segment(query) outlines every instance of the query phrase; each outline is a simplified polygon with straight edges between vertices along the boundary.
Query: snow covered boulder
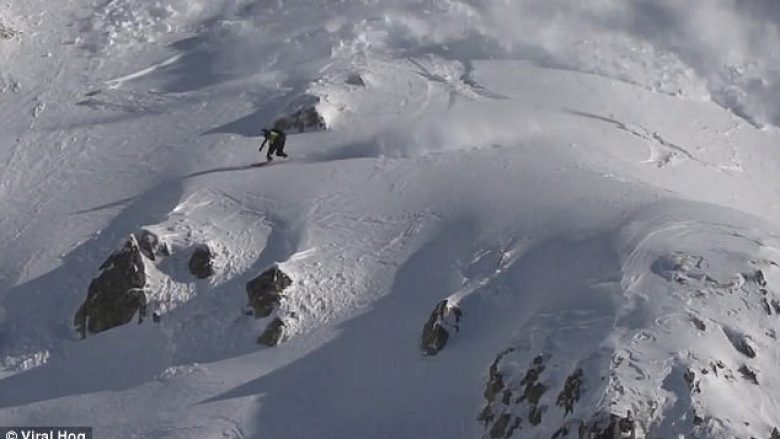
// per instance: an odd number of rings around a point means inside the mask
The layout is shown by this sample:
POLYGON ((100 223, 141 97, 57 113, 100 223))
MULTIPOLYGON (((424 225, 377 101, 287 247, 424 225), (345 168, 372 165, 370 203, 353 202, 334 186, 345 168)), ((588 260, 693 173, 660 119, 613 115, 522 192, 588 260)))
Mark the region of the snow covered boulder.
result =
POLYGON ((100 266, 101 274, 90 283, 86 299, 74 316, 74 325, 84 338, 87 332, 98 333, 128 323, 137 312, 140 320, 146 313, 146 296, 144 290, 146 283, 145 267, 141 250, 135 236, 131 235, 122 248, 116 251, 100 266))
POLYGON ((293 280, 276 266, 267 270, 259 276, 246 284, 246 290, 250 307, 252 308, 254 316, 259 318, 269 316, 273 311, 281 302, 282 294, 285 289, 292 285, 293 280))
POLYGON ((190 273, 200 279, 205 279, 211 276, 215 273, 213 263, 214 257, 214 253, 208 245, 198 245, 195 249, 189 261, 188 266, 190 273))
POLYGON ((316 105, 320 102, 318 97, 306 95, 299 99, 290 106, 294 109, 286 116, 281 117, 274 122, 273 127, 288 132, 295 132, 300 133, 318 131, 324 131, 327 127, 324 119, 317 110, 316 105))
POLYGON ((283 333, 283 329, 285 325, 282 319, 277 317, 268 324, 264 331, 257 340, 258 344, 262 344, 270 347, 275 346, 280 342, 283 333))
POLYGON ((448 329, 458 331, 460 319, 462 318, 462 312, 456 305, 450 305, 446 298, 437 304, 423 328, 420 344, 420 347, 425 355, 435 355, 445 347, 450 335, 448 329))
POLYGON ((155 261, 157 257, 170 256, 171 253, 167 243, 163 242, 156 234, 146 230, 142 230, 141 233, 136 235, 139 247, 141 251, 146 257, 152 261, 155 261))

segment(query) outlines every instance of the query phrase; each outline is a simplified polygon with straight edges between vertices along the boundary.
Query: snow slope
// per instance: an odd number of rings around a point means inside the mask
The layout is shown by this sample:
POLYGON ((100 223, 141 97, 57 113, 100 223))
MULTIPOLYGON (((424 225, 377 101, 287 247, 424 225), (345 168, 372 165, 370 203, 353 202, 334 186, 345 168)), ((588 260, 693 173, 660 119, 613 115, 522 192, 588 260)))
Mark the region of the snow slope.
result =
POLYGON ((430 437, 594 437, 613 419, 630 417, 636 438, 769 438, 780 425, 780 353, 776 341, 780 308, 778 206, 778 20, 780 9, 770 1, 606 2, 456 0, 335 2, 236 0, 113 0, 100 2, 31 0, 0 3, 0 201, 0 425, 90 425, 99 437, 415 438, 430 437), (161 321, 126 325, 80 339, 72 321, 103 261, 129 237, 142 230, 153 232, 169 246, 172 255, 146 262, 148 305, 161 321), (271 319, 246 315, 246 283, 276 264, 294 280, 275 315, 285 322, 281 344, 270 349, 255 342, 271 319), (330 129, 289 136, 290 161, 256 168, 259 129, 313 102, 330 129), (424 357, 419 345, 424 323, 444 298, 464 316, 440 353, 424 357), (186 268, 194 248, 205 243, 215 251, 215 276, 199 281, 186 268))

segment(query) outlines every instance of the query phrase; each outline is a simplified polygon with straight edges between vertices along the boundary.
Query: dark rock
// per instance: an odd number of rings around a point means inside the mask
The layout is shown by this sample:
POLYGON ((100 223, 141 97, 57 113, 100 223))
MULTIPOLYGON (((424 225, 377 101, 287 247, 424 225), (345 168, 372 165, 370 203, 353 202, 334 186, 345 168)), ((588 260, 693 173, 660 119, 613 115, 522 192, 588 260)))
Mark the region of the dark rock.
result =
POLYGON ((483 422, 488 434, 491 438, 509 438, 520 426, 523 421, 523 417, 527 416, 528 423, 533 426, 539 425, 547 409, 545 405, 540 404, 541 398, 549 387, 541 382, 541 373, 545 370, 544 357, 540 355, 536 357, 520 382, 507 382, 499 367, 502 360, 515 350, 510 348, 500 353, 496 358, 489 370, 489 379, 484 394, 487 403, 477 419, 483 422), (499 393, 501 398, 497 400, 499 393))
POLYGON ((584 439, 637 439, 636 424, 630 410, 625 417, 617 415, 602 412, 595 415, 587 423, 580 419, 572 419, 560 428, 553 434, 551 439, 569 438, 584 439))
POLYGON ((694 316, 691 316, 691 320, 695 327, 700 331, 706 331, 706 324, 700 319, 694 316))
POLYGON ((494 400, 496 395, 504 389, 503 375, 498 371, 498 365, 504 356, 514 351, 512 348, 509 348, 499 354, 489 368, 489 379, 485 390, 483 393, 484 398, 490 403, 494 400))
POLYGON ((544 363, 544 359, 541 355, 534 358, 532 365, 528 370, 524 378, 520 381, 520 385, 525 385, 523 392, 517 402, 521 402, 525 401, 529 406, 528 420, 533 425, 538 425, 542 420, 542 414, 547 408, 538 404, 541 398, 548 388, 547 386, 540 382, 540 377, 545 368, 544 363))
POLYGON ((738 370, 742 375, 745 379, 757 385, 759 384, 758 382, 756 373, 752 370, 746 365, 742 365, 738 370))
POLYGON ((146 283, 145 268, 140 248, 135 237, 131 235, 122 248, 116 251, 100 266, 101 274, 90 283, 86 299, 74 316, 74 324, 83 337, 88 333, 98 333, 128 323, 137 312, 139 313, 139 323, 146 314, 146 295, 143 289, 146 283))
POLYGON ((155 261, 157 256, 170 256, 170 251, 166 243, 162 242, 157 235, 147 230, 144 230, 136 236, 140 250, 148 259, 155 261))
POLYGON ((450 335, 447 328, 459 331, 459 324, 462 314, 461 310, 456 306, 449 306, 447 298, 437 304, 423 328, 420 344, 420 347, 425 355, 435 355, 445 347, 450 335))
POLYGON ((572 419, 566 423, 555 432, 553 434, 551 439, 574 438, 575 436, 568 436, 576 433, 576 439, 580 439, 584 437, 583 425, 583 421, 579 419, 572 419))
POLYGON ((583 392, 582 386, 583 384, 583 373, 582 369, 576 369, 567 379, 564 385, 564 388, 557 397, 556 403, 559 407, 563 407, 565 411, 564 416, 573 412, 575 403, 578 402, 583 392))
POLYGON ((780 314, 780 301, 779 301, 776 299, 772 299, 771 302, 772 307, 775 312, 775 314, 780 314))
POLYGON ((191 274, 200 279, 205 279, 211 276, 215 273, 213 265, 214 254, 208 245, 198 245, 195 249, 189 261, 188 267, 191 274))
POLYGON ((769 302, 768 302, 766 298, 762 298, 762 305, 766 314, 768 315, 772 315, 772 309, 769 302))
POLYGON ((302 97, 293 103, 292 107, 295 108, 289 115, 277 119, 273 124, 273 128, 288 132, 297 132, 299 133, 317 131, 323 131, 327 129, 324 119, 316 110, 316 106, 319 101, 318 97, 306 95, 302 97))
POLYGON ((508 413, 504 413, 498 418, 491 428, 489 433, 491 438, 496 439, 502 439, 509 436, 506 435, 507 429, 512 418, 512 415, 508 413))
MULTIPOLYGON (((485 389, 483 395, 487 403, 478 417, 478 420, 483 422, 485 427, 495 419, 493 412, 492 405, 497 395, 504 390, 505 386, 504 379, 502 374, 497 367, 504 356, 514 351, 514 348, 509 348, 499 353, 489 369, 489 378, 485 389)), ((511 391, 507 389, 509 398, 511 399, 511 391)))
POLYGON ((537 404, 543 394, 546 390, 546 386, 545 386, 539 382, 540 375, 545 370, 544 359, 541 355, 534 358, 532 365, 527 371, 525 376, 520 382, 521 385, 526 385, 523 394, 520 399, 520 401, 526 400, 533 404, 537 404))
POLYGON ((429 328, 427 323, 423 330, 420 346, 424 354, 431 356, 436 355, 446 344, 449 338, 449 333, 438 323, 433 322, 429 328))
POLYGON ((256 278, 246 284, 246 289, 249 305, 254 312, 255 317, 266 317, 271 314, 276 307, 281 303, 282 292, 292 284, 292 279, 277 267, 269 269, 256 278))
POLYGON ((360 74, 356 73, 352 73, 346 78, 345 83, 349 85, 364 87, 366 85, 363 79, 360 74))
POLYGON ((683 375, 683 379, 687 385, 689 392, 694 393, 701 393, 699 381, 696 380, 696 373, 690 369, 686 369, 683 375))
POLYGON ((505 437, 505 439, 511 438, 515 431, 516 430, 521 427, 522 419, 518 417, 515 417, 512 423, 507 430, 505 437))
POLYGON ((606 439, 625 438, 636 439, 636 425, 630 410, 625 417, 613 414, 600 414, 595 416, 591 422, 585 424, 581 431, 580 437, 591 439, 606 439))
POLYGON ((285 324, 284 324, 283 320, 278 317, 276 317, 273 321, 268 324, 264 331, 260 336, 257 341, 259 343, 270 347, 275 346, 280 342, 285 324))
POLYGON ((760 269, 756 271, 755 276, 756 281, 760 287, 766 287, 767 285, 767 281, 765 276, 762 270, 761 271, 760 269))
POLYGON ((752 359, 756 357, 756 353, 752 346, 748 342, 744 335, 736 331, 726 327, 723 328, 725 334, 735 349, 747 357, 752 359))
POLYGON ((780 439, 780 430, 779 432, 777 428, 774 428, 771 433, 771 435, 769 439, 780 439))
POLYGON ((545 408, 534 405, 529 408, 528 420, 530 424, 535 426, 540 424, 542 421, 542 415, 545 408))
POLYGON ((5 27, 2 25, 0 25, 0 40, 8 40, 12 39, 21 34, 21 32, 16 31, 12 29, 5 27))

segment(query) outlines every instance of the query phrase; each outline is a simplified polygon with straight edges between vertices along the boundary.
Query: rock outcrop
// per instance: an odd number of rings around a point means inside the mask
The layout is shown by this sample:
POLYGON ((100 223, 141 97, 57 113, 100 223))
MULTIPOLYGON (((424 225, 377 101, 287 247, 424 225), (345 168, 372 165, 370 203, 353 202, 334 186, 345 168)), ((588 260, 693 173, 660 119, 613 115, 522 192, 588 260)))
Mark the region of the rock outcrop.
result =
POLYGON ((483 396, 487 403, 477 419, 482 422, 490 438, 495 439, 511 437, 515 430, 520 427, 522 420, 519 416, 514 416, 510 411, 499 408, 499 406, 510 404, 513 393, 511 389, 508 388, 505 375, 500 369, 500 363, 505 356, 514 352, 514 349, 509 348, 498 354, 489 369, 489 378, 483 396))
POLYGON ((636 424, 630 411, 624 416, 606 413, 600 413, 593 417, 590 422, 583 424, 578 432, 579 437, 583 439, 637 439, 637 433, 636 424))
POLYGON ((298 133, 318 131, 325 131, 327 128, 324 118, 317 112, 316 106, 319 102, 319 98, 314 96, 307 96, 302 97, 291 105, 292 109, 290 113, 286 116, 281 117, 274 122, 273 127, 287 132, 298 133))
POLYGON ((356 73, 350 73, 345 80, 345 84, 361 87, 365 87, 366 85, 364 80, 363 79, 360 74, 356 73))
POLYGON ((486 437, 493 439, 508 439, 512 437, 536 437, 542 432, 534 430, 543 423, 561 426, 549 436, 553 439, 636 439, 638 434, 636 423, 630 411, 622 415, 601 410, 596 407, 580 407, 579 416, 571 417, 586 392, 584 370, 578 367, 569 374, 562 386, 547 369, 552 357, 545 355, 536 355, 527 368, 518 368, 522 353, 513 348, 508 348, 497 355, 490 367, 488 380, 483 396, 487 403, 478 417, 485 429, 486 437), (549 391, 559 389, 557 395, 549 391))
POLYGON ((2 25, 0 25, 0 40, 9 40, 14 38, 19 35, 21 33, 10 28, 5 27, 2 25))
POLYGON ((581 311, 539 315, 528 324, 529 330, 498 355, 490 366, 483 396, 486 404, 476 418, 483 425, 483 438, 542 437, 556 439, 623 439, 681 437, 713 438, 717 437, 780 438, 780 434, 761 417, 748 412, 730 412, 726 405, 711 405, 711 401, 724 397, 724 388, 736 395, 771 392, 772 357, 777 339, 777 313, 773 304, 780 300, 777 287, 771 285, 778 272, 774 261, 734 254, 723 263, 721 254, 699 256, 675 252, 656 259, 648 258, 647 265, 656 276, 644 278, 646 290, 669 291, 669 295, 657 297, 667 308, 655 308, 654 326, 631 325, 633 319, 624 319, 618 344, 595 342, 613 331, 606 323, 592 324, 593 320, 581 311))
POLYGON ((152 261, 155 261, 159 257, 170 256, 171 252, 167 244, 160 239, 157 235, 147 230, 142 230, 140 234, 136 234, 138 244, 141 251, 146 257, 152 261))
POLYGON ((190 273, 200 279, 205 279, 215 274, 214 265, 214 253, 208 245, 200 245, 195 248, 189 261, 188 266, 190 273))
POLYGON ((274 267, 267 270, 257 277, 246 284, 246 291, 248 298, 248 304, 251 308, 255 317, 259 318, 268 316, 280 305, 283 291, 290 286, 293 282, 291 278, 277 267, 274 267))
POLYGON ((437 304, 423 328, 422 334, 420 342, 420 347, 424 355, 435 355, 444 348, 450 336, 448 329, 455 332, 459 331, 459 324, 462 317, 462 312, 456 305, 451 305, 446 298, 437 304))
POLYGON ((282 319, 277 317, 269 323, 266 327, 264 331, 257 340, 258 344, 262 344, 270 347, 275 346, 281 341, 282 336, 285 325, 282 319))
POLYGON ((131 236, 125 243, 122 248, 116 251, 100 266, 101 274, 90 283, 86 299, 74 316, 74 325, 84 338, 88 332, 94 334, 128 323, 137 312, 140 320, 146 315, 146 295, 144 289, 146 282, 145 266, 141 249, 135 236, 131 236))

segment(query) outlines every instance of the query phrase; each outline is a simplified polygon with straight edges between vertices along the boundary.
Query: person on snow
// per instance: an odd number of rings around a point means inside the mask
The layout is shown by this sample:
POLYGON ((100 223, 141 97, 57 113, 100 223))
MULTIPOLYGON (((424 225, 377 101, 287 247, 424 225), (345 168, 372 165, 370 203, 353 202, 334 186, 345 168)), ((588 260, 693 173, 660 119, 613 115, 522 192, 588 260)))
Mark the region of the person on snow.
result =
POLYGON ((264 139, 258 151, 262 151, 263 147, 268 143, 269 147, 267 154, 267 160, 272 162, 273 158, 272 156, 275 152, 278 157, 287 157, 287 154, 283 152, 286 140, 286 134, 281 129, 275 128, 270 130, 264 129, 262 131, 264 139))

